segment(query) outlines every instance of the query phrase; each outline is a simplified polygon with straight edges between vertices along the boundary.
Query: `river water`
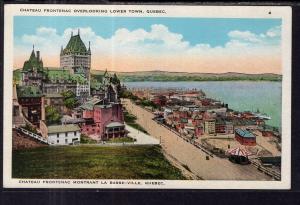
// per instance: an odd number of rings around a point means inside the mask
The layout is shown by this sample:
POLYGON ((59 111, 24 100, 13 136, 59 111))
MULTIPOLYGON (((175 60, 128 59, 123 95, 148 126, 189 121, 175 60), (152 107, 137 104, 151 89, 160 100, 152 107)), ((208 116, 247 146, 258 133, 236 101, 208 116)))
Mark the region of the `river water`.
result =
POLYGON ((273 118, 267 121, 267 124, 272 126, 281 127, 281 100, 282 86, 281 82, 268 82, 246 81, 209 81, 205 82, 189 81, 185 81, 183 82, 125 82, 124 84, 129 88, 164 88, 191 89, 195 88, 198 89, 202 89, 206 93, 207 97, 213 98, 221 101, 228 104, 230 109, 231 108, 238 111, 257 111, 257 108, 261 113, 265 113, 273 118))

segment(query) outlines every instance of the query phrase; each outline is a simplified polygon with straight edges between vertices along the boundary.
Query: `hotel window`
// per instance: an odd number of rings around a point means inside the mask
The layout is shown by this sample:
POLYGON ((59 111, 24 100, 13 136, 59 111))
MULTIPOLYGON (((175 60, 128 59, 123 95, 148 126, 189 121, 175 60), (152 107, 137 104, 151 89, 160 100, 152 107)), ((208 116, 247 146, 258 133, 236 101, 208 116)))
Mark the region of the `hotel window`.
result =
POLYGON ((76 130, 75 132, 74 130, 74 136, 78 135, 77 134, 76 130))
POLYGON ((68 132, 66 132, 65 135, 65 137, 68 137, 68 132))
POLYGON ((57 133, 57 138, 59 138, 59 133, 57 133))
POLYGON ((59 140, 57 140, 57 143, 59 143, 59 140))

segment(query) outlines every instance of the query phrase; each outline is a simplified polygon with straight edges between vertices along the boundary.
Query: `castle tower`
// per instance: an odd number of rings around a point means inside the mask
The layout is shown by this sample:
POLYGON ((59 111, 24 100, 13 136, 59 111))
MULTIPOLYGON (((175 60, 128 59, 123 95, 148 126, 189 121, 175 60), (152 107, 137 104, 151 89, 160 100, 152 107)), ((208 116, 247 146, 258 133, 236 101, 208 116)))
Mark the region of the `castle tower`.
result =
POLYGON ((64 68, 65 69, 71 69, 76 73, 83 73, 88 80, 89 80, 91 64, 91 59, 90 42, 89 44, 89 48, 87 49, 80 36, 80 31, 78 28, 78 34, 74 36, 72 31, 71 36, 71 37, 66 47, 63 50, 63 46, 61 49, 60 56, 60 67, 64 68))

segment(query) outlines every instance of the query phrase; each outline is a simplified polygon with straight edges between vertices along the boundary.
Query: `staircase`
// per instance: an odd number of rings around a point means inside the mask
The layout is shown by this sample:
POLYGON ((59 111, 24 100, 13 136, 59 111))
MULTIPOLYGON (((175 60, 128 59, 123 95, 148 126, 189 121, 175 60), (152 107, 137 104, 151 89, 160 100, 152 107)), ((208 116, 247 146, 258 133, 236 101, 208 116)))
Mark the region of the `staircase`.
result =
POLYGON ((16 127, 15 129, 20 132, 27 136, 37 140, 40 142, 44 143, 49 145, 49 142, 44 138, 40 135, 33 133, 25 129, 20 127, 16 127))

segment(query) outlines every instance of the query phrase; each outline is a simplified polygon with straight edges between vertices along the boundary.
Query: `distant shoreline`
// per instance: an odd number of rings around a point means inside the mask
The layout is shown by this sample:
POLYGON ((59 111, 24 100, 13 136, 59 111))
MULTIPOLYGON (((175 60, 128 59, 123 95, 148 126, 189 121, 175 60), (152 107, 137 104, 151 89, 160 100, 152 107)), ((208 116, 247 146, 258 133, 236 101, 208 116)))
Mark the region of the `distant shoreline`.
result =
MULTIPOLYGON (((140 81, 149 82, 181 82, 179 81, 185 82, 192 81, 190 82, 221 81, 243 81, 260 82, 264 81, 269 82, 282 82, 282 75, 278 74, 269 73, 255 74, 235 73, 231 72, 227 73, 198 73, 178 72, 156 71, 140 71, 138 72, 115 72, 119 78, 123 82, 142 82, 140 81)), ((91 70, 91 80, 97 76, 102 75, 106 71, 95 70, 91 70)), ((21 76, 20 70, 20 69, 14 70, 14 79, 19 80, 21 76)), ((113 73, 113 71, 108 71, 113 73)))
MULTIPOLYGON (((255 74, 235 73, 231 72, 227 73, 198 73, 178 72, 156 71, 142 71, 138 72, 115 72, 121 81, 126 82, 135 82, 146 81, 163 82, 192 81, 198 82, 209 81, 271 81, 278 82, 282 81, 282 75, 270 73, 255 74)), ((94 76, 101 75, 105 71, 91 70, 92 77, 94 76)))
POLYGON ((125 83, 130 82, 282 82, 282 80, 264 80, 246 79, 237 79, 233 80, 223 79, 214 79, 210 80, 207 79, 203 80, 123 80, 121 81, 125 83))

